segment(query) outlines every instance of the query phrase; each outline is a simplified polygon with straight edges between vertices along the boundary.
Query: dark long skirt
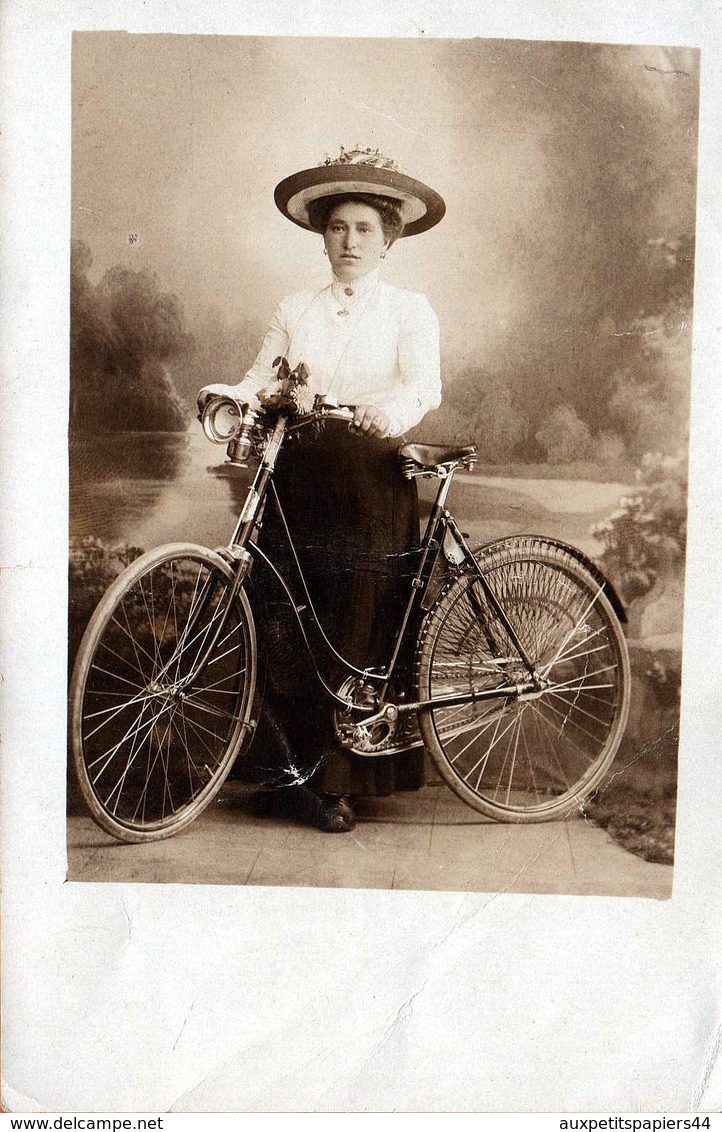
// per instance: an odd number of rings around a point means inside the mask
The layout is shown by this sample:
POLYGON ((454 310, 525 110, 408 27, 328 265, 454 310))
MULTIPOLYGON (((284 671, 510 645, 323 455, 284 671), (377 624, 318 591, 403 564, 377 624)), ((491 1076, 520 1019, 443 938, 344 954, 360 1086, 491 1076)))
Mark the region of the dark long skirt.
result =
MULTIPOLYGON (((319 432, 305 431, 286 443, 278 462, 274 480, 317 615, 329 639, 342 656, 360 669, 387 665, 403 615, 418 560, 419 521, 416 485, 402 478, 397 457, 398 441, 363 438, 350 432, 343 422, 326 422, 319 432)), ((372 758, 350 754, 337 746, 332 731, 332 702, 325 696, 313 670, 288 598, 270 571, 256 563, 251 590, 259 629, 264 707, 248 763, 259 780, 282 785, 301 778, 320 792, 361 795, 390 794, 397 790, 419 788, 423 783, 423 757, 421 751, 372 758)), ((280 521, 269 498, 258 543, 299 590, 280 521)), ((319 664, 325 680, 337 691, 346 673, 325 651, 319 664)))

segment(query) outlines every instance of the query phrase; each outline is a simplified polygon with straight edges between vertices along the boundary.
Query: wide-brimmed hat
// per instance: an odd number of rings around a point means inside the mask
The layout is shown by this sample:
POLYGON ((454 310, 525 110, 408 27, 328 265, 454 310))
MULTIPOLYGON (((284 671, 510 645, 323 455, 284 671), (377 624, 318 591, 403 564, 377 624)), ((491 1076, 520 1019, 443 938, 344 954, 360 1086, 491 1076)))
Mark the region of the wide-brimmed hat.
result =
POLYGON ((432 227, 442 219, 447 208, 441 196, 425 184, 401 172, 395 162, 383 156, 378 150, 360 149, 346 150, 342 147, 340 156, 334 159, 328 158, 319 166, 303 170, 284 179, 277 185, 274 195, 275 203, 282 213, 295 223, 308 230, 314 230, 309 221, 308 204, 323 197, 343 194, 360 193, 384 196, 398 201, 404 225, 402 236, 416 235, 432 227))

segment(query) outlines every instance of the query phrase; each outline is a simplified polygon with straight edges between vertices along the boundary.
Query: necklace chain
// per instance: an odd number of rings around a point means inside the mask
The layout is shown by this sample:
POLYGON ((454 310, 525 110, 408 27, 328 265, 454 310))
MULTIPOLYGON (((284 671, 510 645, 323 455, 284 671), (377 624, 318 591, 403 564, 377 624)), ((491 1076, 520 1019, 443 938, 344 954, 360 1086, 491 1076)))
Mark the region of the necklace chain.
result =
MULTIPOLYGON (((349 303, 345 302, 343 298, 339 297, 338 292, 342 287, 342 283, 334 281, 332 285, 332 293, 334 298, 339 305, 339 309, 336 312, 338 316, 347 316, 350 314, 349 303)), ((348 299, 356 299, 356 291, 348 284, 343 287, 343 295, 348 299)))

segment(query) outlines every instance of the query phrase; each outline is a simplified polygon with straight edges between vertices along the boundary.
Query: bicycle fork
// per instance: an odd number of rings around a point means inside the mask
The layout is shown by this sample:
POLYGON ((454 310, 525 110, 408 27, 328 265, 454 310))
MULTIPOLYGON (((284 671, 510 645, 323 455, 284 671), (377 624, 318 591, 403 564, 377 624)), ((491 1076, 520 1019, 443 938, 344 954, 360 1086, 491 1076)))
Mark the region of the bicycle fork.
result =
POLYGON ((245 502, 228 546, 217 551, 233 568, 233 580, 226 588, 208 625, 204 628, 200 627, 212 599, 217 582, 213 577, 206 578, 185 630, 172 656, 156 676, 154 683, 161 690, 161 681, 168 676, 174 664, 178 663, 183 652, 194 639, 206 635, 205 643, 201 645, 190 670, 185 676, 172 681, 174 693, 181 694, 195 682, 212 657, 225 629, 232 606, 251 567, 252 557, 246 545, 256 526, 258 513, 281 446, 286 426, 286 417, 280 417, 275 426, 251 485, 248 490, 245 502), (208 637, 208 630, 212 625, 213 630, 208 637))

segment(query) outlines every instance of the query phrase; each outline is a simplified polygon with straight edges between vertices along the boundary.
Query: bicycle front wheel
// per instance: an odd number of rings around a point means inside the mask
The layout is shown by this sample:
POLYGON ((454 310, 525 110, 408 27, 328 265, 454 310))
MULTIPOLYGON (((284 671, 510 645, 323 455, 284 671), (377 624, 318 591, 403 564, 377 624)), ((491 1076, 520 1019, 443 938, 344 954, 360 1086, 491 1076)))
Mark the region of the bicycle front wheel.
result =
POLYGON ((256 677, 256 639, 251 611, 243 590, 233 598, 213 653, 198 673, 192 673, 226 613, 233 574, 227 562, 215 551, 188 544, 175 544, 155 549, 136 559, 111 585, 93 615, 81 643, 71 683, 70 709, 71 741, 75 767, 82 793, 95 821, 114 837, 127 842, 156 840, 173 835, 193 821, 215 797, 250 733, 249 724, 256 677))
POLYGON ((498 821, 527 822, 560 818, 579 808, 605 778, 620 743, 628 715, 630 692, 629 660, 622 629, 600 582, 563 549, 540 549, 532 540, 522 540, 479 561, 485 578, 530 661, 543 680, 543 690, 531 694, 513 690, 529 683, 528 671, 510 637, 495 614, 475 573, 463 574, 448 585, 430 613, 421 635, 417 657, 417 689, 420 700, 451 694, 499 690, 499 696, 470 703, 420 710, 419 721, 425 744, 442 778, 470 806, 498 821))

